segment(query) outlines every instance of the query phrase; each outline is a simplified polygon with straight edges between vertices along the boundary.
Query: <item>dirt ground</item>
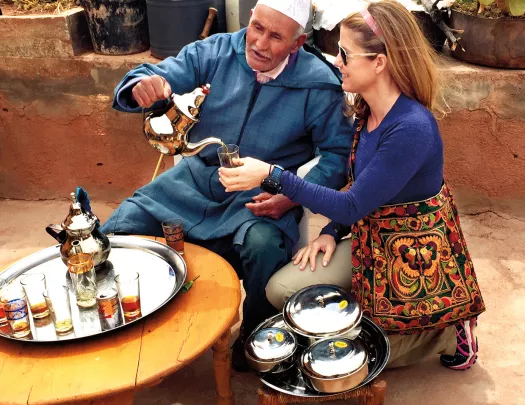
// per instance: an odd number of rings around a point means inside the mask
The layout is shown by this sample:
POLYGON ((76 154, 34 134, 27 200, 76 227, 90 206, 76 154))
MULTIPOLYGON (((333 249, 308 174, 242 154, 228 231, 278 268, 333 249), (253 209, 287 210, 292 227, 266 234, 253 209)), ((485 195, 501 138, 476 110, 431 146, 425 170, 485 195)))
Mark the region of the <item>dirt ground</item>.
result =
MULTIPOLYGON (((463 228, 474 263, 487 308, 487 312, 479 317, 478 335, 480 347, 479 360, 469 371, 457 372, 443 368, 436 357, 415 366, 383 372, 381 376, 388 382, 386 405, 440 405, 453 402, 462 405, 510 405, 525 404, 525 325, 522 321, 525 305, 525 217, 517 215, 521 202, 500 202, 496 204, 487 200, 482 201, 463 197, 458 199, 463 228)), ((45 232, 45 226, 51 223, 59 223, 67 216, 68 204, 66 200, 41 201, 0 200, 0 268, 31 253, 54 244, 54 240, 45 232)), ((167 378, 159 385, 135 394, 134 405, 215 405, 215 390, 211 350, 183 370, 167 378)), ((249 373, 234 373, 232 382, 237 405, 256 405, 259 380, 249 373)), ((94 211, 102 220, 106 220, 116 205, 94 201, 92 206, 94 211)), ((323 217, 315 217, 311 223, 312 230, 317 231, 325 221, 323 217)), ((237 336, 238 324, 233 330, 233 337, 237 336)), ((342 402, 329 402, 334 405, 342 402)))

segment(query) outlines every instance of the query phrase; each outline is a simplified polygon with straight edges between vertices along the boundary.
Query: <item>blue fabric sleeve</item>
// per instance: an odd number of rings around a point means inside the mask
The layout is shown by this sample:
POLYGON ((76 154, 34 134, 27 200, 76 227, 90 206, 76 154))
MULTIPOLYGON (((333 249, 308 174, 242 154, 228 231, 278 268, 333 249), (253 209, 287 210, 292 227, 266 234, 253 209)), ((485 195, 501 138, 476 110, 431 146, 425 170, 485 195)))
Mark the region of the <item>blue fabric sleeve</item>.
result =
MULTIPOLYGON (((159 75, 165 78, 171 86, 172 91, 178 94, 182 94, 190 92, 205 82, 209 70, 215 61, 214 55, 214 49, 217 45, 217 36, 213 36, 203 41, 197 41, 184 47, 176 57, 169 57, 165 59, 157 64, 152 64, 148 63, 140 65, 128 72, 115 89, 114 94, 113 108, 120 111, 129 112, 140 112, 141 110, 137 103, 133 100, 131 91, 134 83, 138 82, 142 77, 155 75, 159 75)), ((156 102, 152 108, 153 109, 159 108, 163 102, 156 102)))
POLYGON ((400 192, 421 167, 431 152, 434 142, 426 123, 411 122, 406 120, 398 123, 385 133, 377 150, 370 162, 360 174, 348 191, 342 192, 310 183, 298 177, 287 171, 283 173, 281 180, 283 193, 295 202, 300 204, 337 222, 344 225, 351 225, 368 214, 375 209, 387 203, 400 192))
POLYGON ((305 180, 311 183, 319 184, 334 189, 339 189, 345 185, 347 180, 347 162, 351 147, 352 136, 351 131, 352 125, 351 120, 344 116, 343 111, 344 98, 342 92, 333 92, 331 103, 323 110, 319 111, 319 105, 326 105, 326 95, 327 91, 311 90, 307 108, 307 116, 315 117, 307 125, 306 131, 312 134, 313 143, 321 156, 319 163, 312 168, 305 177, 305 180))

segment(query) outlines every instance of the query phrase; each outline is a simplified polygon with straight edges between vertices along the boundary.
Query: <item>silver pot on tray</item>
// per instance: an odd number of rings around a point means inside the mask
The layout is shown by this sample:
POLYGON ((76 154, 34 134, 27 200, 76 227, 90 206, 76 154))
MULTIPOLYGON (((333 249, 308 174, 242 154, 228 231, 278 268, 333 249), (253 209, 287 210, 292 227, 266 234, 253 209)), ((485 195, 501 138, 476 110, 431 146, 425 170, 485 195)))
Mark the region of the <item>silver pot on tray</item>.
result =
POLYGON ((368 355, 365 348, 359 339, 354 340, 343 338, 328 338, 317 342, 305 350, 301 356, 299 363, 299 367, 305 379, 308 380, 314 389, 322 393, 337 393, 349 390, 357 386, 366 379, 368 372, 368 355))
POLYGON ((245 354, 248 364, 255 370, 262 373, 277 373, 285 371, 291 368, 297 359, 298 355, 297 348, 298 348, 295 336, 287 329, 275 327, 269 327, 267 328, 256 328, 254 332, 250 335, 245 344, 245 354))
POLYGON ((283 309, 283 319, 285 324, 296 335, 298 343, 301 347, 306 348, 322 339, 328 338, 341 337, 352 339, 358 336, 361 330, 360 325, 362 314, 361 308, 357 303, 353 294, 348 293, 336 285, 329 285, 321 284, 307 287, 297 291, 287 301, 283 309))

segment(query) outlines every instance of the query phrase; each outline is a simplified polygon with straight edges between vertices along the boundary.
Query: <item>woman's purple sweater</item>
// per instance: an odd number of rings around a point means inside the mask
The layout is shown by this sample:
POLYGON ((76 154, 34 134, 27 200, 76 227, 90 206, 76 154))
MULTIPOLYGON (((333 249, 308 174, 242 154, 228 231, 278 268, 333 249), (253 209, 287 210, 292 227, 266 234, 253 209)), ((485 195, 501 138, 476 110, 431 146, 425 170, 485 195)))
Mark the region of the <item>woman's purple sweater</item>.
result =
POLYGON ((307 182, 287 171, 283 173, 281 181, 283 194, 312 211, 324 215, 332 220, 320 233, 333 235, 338 241, 349 233, 349 226, 382 205, 416 201, 429 198, 439 192, 443 178, 443 145, 435 118, 423 105, 401 94, 389 112, 377 128, 369 133, 366 126, 362 129, 357 151, 354 172, 355 181, 348 191, 342 192, 307 182))

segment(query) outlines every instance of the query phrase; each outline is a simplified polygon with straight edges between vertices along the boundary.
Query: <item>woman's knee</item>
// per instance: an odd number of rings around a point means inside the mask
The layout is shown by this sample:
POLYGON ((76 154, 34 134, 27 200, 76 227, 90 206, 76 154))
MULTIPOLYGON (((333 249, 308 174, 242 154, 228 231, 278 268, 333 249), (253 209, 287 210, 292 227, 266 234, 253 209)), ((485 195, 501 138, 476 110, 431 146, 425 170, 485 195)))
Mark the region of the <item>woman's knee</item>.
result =
POLYGON ((286 287, 279 282, 278 277, 273 276, 269 281, 266 287, 266 296, 268 300, 277 310, 281 310, 283 308, 285 301, 285 295, 286 287))

